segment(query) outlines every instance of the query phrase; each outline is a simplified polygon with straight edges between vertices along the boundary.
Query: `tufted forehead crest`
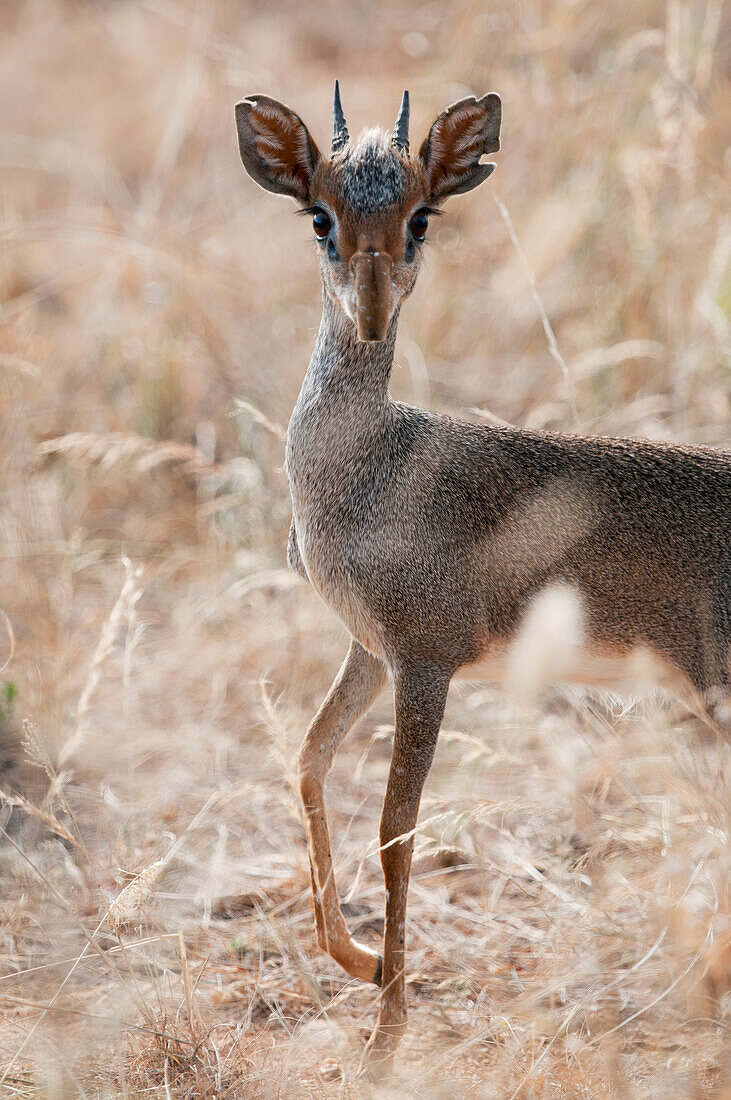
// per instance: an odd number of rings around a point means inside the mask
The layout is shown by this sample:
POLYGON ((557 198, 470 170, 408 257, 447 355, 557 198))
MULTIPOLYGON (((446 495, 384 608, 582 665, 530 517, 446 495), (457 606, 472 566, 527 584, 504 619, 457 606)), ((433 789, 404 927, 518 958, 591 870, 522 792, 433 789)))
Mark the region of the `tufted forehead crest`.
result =
POLYGON ((392 148, 389 136, 379 130, 370 130, 363 134, 339 156, 333 166, 343 197, 356 213, 365 215, 379 212, 398 203, 403 199, 407 186, 407 174, 400 155, 392 148))

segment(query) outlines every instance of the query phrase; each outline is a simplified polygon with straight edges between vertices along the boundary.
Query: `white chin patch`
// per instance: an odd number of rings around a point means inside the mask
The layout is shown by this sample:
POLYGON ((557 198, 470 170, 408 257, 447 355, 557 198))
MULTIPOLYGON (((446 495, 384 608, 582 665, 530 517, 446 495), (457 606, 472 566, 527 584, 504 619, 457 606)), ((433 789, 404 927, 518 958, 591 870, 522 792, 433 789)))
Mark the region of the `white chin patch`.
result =
POLYGON ((349 296, 346 298, 339 298, 340 304, 346 314, 352 322, 356 323, 355 301, 353 297, 349 296))

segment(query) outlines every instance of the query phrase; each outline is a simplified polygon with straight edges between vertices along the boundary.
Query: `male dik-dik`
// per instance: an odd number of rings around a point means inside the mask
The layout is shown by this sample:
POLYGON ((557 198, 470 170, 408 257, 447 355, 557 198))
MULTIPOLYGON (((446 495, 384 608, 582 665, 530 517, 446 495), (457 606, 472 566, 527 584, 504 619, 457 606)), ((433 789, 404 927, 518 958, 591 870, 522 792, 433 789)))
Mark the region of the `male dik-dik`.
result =
POLYGON ((288 562, 339 616, 353 636, 348 654, 302 745, 300 764, 318 941, 351 975, 382 986, 379 1019, 368 1046, 374 1059, 388 1061, 405 1027, 405 917, 413 838, 422 790, 432 759, 452 677, 499 679, 533 600, 548 584, 570 586, 582 626, 562 678, 614 683, 641 660, 699 712, 728 697, 731 678, 731 453, 708 449, 477 426, 391 400, 388 390, 399 310, 415 284, 430 216, 448 197, 476 188, 495 168, 480 158, 498 150, 502 103, 496 94, 464 99, 439 114, 417 154, 409 152, 407 92, 392 135, 373 129, 350 139, 336 83, 332 152, 323 157, 301 119, 291 109, 261 94, 236 105, 240 152, 248 173, 265 189, 292 197, 312 216, 323 285, 323 315, 312 358, 288 429, 286 459, 293 506, 288 562), (339 907, 323 796, 326 774, 344 736, 391 679, 395 698, 395 737, 380 829, 381 856, 386 888, 386 915, 382 957, 351 939, 339 907))

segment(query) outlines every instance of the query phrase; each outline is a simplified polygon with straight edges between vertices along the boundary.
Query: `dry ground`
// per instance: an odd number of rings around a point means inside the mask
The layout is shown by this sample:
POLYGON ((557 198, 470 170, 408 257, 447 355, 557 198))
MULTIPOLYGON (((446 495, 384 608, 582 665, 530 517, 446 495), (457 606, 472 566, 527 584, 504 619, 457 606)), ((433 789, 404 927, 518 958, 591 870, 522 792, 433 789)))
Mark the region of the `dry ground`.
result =
MULTIPOLYGON (((0 813, 0 1095, 5 1096, 368 1097, 374 1091, 355 1074, 378 994, 347 977, 316 949, 308 896, 305 844, 293 773, 296 747, 347 646, 343 629, 283 565, 289 511, 280 437, 305 367, 319 312, 309 226, 247 180, 237 158, 232 106, 243 92, 265 91, 295 105, 326 144, 332 79, 339 75, 351 131, 366 123, 392 124, 403 86, 411 88, 415 140, 442 106, 467 91, 499 90, 504 99, 504 147, 491 183, 454 203, 432 234, 432 256, 404 316, 393 386, 397 396, 476 419, 500 418, 523 425, 729 444, 731 385, 724 352, 731 292, 725 163, 731 93, 723 72, 730 56, 720 0, 557 0, 261 4, 198 0, 5 0, 0 7, 0 431, 1 785, 8 796, 0 813), (557 338, 552 353, 529 271, 557 338)), ((455 689, 423 806, 410 908, 411 1022, 393 1095, 427 1097, 728 1098, 731 937, 728 753, 677 705, 555 691, 538 706, 520 706, 487 686, 455 689)), ((385 697, 347 741, 328 784, 338 864, 350 924, 373 943, 381 930, 382 889, 374 838, 388 762, 391 709, 385 697)))

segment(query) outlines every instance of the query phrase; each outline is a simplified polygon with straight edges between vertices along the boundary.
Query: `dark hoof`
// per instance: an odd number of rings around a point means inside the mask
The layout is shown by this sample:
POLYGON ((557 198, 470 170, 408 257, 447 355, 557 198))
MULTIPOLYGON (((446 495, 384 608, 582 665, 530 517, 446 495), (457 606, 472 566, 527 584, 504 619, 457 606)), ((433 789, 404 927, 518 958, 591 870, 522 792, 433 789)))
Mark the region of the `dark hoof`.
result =
POLYGON ((380 989, 382 982, 383 959, 381 955, 378 955, 376 969, 373 976, 372 981, 375 985, 376 984, 380 989))

